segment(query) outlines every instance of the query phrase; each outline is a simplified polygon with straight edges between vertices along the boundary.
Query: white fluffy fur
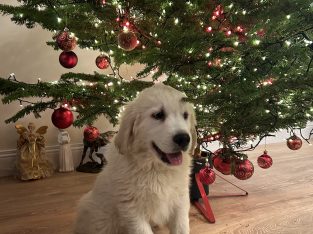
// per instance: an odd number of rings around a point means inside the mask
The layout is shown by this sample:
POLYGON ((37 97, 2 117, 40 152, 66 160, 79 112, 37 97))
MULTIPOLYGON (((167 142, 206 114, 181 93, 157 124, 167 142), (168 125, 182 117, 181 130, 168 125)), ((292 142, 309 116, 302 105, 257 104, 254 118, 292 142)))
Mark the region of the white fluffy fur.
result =
POLYGON ((184 94, 168 86, 159 84, 145 90, 132 102, 127 105, 122 117, 119 131, 114 140, 114 144, 109 145, 106 154, 108 163, 99 175, 93 188, 90 192, 84 195, 80 202, 75 227, 75 234, 152 234, 151 225, 168 225, 171 234, 189 234, 189 219, 188 214, 190 205, 189 196, 189 179, 191 159, 190 154, 195 144, 195 118, 192 105, 181 100, 184 94), (173 137, 178 131, 186 131, 192 139, 187 151, 183 153, 183 161, 181 165, 175 166, 168 165, 161 161, 151 144, 155 142, 163 152, 172 153, 174 148, 173 137), (162 107, 166 113, 165 122, 151 118, 152 113, 158 112, 162 107), (189 114, 188 120, 183 119, 183 114, 186 110, 189 114))

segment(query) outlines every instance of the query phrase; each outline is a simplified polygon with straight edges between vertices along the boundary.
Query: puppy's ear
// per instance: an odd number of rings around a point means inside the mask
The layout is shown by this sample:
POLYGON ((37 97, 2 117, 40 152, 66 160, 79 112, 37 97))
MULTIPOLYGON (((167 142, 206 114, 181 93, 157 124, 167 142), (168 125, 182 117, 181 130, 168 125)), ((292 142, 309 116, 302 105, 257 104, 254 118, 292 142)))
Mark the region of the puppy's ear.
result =
POLYGON ((191 145, 190 154, 193 155, 195 150, 197 146, 197 136, 196 125, 197 125, 195 112, 192 104, 190 104, 188 110, 190 114, 190 126, 191 138, 191 145))
POLYGON ((120 121, 120 125, 119 130, 115 138, 114 139, 114 143, 117 148, 121 154, 125 154, 129 151, 134 140, 135 124, 137 118, 137 114, 131 104, 129 104, 126 108, 124 112, 120 121))

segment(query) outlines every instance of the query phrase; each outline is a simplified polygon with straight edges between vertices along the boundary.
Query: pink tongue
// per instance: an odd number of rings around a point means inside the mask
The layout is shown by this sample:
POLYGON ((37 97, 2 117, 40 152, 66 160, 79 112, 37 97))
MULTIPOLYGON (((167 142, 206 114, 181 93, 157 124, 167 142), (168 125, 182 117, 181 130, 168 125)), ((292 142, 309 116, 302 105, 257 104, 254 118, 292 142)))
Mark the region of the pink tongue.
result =
POLYGON ((182 162, 182 153, 180 152, 178 153, 176 153, 166 154, 166 156, 169 161, 171 165, 180 165, 182 162))

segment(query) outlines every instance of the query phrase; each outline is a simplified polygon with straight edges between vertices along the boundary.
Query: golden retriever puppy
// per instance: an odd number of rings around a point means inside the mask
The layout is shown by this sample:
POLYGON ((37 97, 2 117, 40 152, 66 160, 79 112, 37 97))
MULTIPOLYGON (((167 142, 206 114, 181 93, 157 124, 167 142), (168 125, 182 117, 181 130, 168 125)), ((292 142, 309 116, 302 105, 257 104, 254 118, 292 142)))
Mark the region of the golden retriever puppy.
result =
POLYGON ((171 87, 161 84, 143 90, 136 99, 127 105, 121 119, 120 128, 114 140, 114 144, 109 145, 106 151, 106 156, 108 163, 98 177, 92 190, 81 198, 78 210, 78 215, 75 226, 75 234, 153 234, 151 226, 156 225, 168 225, 171 234, 189 234, 189 210, 190 206, 189 195, 189 186, 191 163, 190 154, 196 143, 195 124, 195 117, 193 106, 185 100, 185 95, 171 87))

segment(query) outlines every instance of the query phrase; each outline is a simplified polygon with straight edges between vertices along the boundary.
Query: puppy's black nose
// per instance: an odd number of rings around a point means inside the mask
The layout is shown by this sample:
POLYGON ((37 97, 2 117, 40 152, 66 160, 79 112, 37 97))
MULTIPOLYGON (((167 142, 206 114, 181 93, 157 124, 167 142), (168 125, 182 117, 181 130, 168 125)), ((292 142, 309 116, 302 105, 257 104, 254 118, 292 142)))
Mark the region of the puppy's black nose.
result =
POLYGON ((181 149, 185 150, 187 147, 190 141, 190 137, 189 134, 185 133, 180 133, 176 134, 173 138, 173 140, 181 149))

